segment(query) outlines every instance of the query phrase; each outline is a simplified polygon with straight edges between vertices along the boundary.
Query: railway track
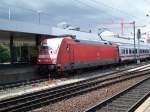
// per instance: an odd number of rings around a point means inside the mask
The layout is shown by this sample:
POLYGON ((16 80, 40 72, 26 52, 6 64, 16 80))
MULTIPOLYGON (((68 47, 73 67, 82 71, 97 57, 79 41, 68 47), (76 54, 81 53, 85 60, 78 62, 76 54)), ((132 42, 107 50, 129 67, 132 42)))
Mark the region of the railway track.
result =
MULTIPOLYGON (((33 93, 27 94, 20 96, 12 98, 6 100, 0 101, 0 112, 14 112, 27 111, 41 107, 50 103, 53 103, 62 100, 66 98, 69 98, 79 94, 103 87, 110 85, 115 83, 133 78, 138 77, 149 74, 150 72, 150 70, 145 67, 141 68, 140 68, 135 71, 127 71, 127 70, 119 72, 112 73, 108 75, 98 76, 81 81, 65 85, 60 86, 58 87, 52 88, 45 90, 33 93), (141 71, 143 70, 141 69, 147 69, 145 70, 141 71)), ((147 67, 149 67, 148 65, 147 67)))
POLYGON ((107 99, 97 104, 92 107, 89 108, 85 111, 83 112, 134 112, 138 107, 139 106, 150 96, 150 77, 146 78, 148 79, 145 79, 138 83, 133 86, 130 87, 107 99))
POLYGON ((24 81, 10 84, 2 85, 0 85, 0 91, 2 90, 11 89, 9 88, 14 88, 15 86, 15 88, 20 86, 31 85, 37 83, 43 82, 49 80, 48 78, 44 78, 42 79, 32 80, 28 81, 24 81))
MULTIPOLYGON (((8 89, 10 89, 22 86, 30 85, 42 82, 47 81, 50 79, 48 78, 45 78, 41 79, 31 80, 19 82, 9 84, 1 85, 0 86, 0 91, 3 90, 1 91, 8 89)), ((122 71, 127 70, 133 68, 131 67, 121 70, 122 71)), ((144 65, 145 63, 144 61, 143 63, 139 65, 139 67, 144 65)), ((94 71, 88 71, 89 73, 94 71)), ((114 69, 116 68, 114 67, 113 67, 114 69)), ((122 64, 121 66, 123 66, 122 64)), ((130 64, 129 63, 129 65, 130 65, 130 64)), ((84 72, 84 74, 85 74, 85 73, 84 72)), ((80 73, 80 75, 81 75, 81 74, 80 73)))

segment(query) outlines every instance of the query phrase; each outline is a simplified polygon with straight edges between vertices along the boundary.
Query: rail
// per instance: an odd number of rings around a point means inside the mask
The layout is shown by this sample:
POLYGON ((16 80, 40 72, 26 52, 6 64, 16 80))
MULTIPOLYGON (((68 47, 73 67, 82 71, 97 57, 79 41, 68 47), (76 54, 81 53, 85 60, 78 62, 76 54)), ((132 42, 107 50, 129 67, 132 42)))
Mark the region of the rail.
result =
POLYGON ((110 112, 131 112, 135 111, 135 110, 141 103, 145 101, 145 100, 150 94, 150 77, 146 78, 148 79, 145 79, 138 83, 133 86, 130 87, 109 98, 91 107, 84 111, 85 112, 94 112, 99 111, 99 112, 103 111, 110 112))
POLYGON ((143 76, 144 75, 148 75, 150 72, 148 69, 144 70, 144 68, 139 68, 138 70, 134 71, 127 71, 115 73, 108 77, 107 75, 105 76, 93 77, 93 78, 82 81, 61 86, 44 90, 37 92, 24 95, 5 100, 0 102, 0 112, 7 112, 12 111, 10 112, 23 111, 27 111, 38 108, 42 106, 47 105, 50 103, 52 103, 68 98, 75 96, 79 94, 97 89, 103 87, 116 83, 127 80, 137 77, 143 76))

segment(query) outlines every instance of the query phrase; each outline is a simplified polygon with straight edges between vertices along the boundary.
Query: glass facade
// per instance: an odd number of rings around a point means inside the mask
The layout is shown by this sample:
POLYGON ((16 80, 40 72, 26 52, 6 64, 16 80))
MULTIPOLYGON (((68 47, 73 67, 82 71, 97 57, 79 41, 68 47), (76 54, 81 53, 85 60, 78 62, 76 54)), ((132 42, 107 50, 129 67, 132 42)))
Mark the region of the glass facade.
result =
POLYGON ((13 62, 16 63, 31 63, 33 62, 32 58, 33 60, 33 55, 32 55, 34 50, 36 49, 35 41, 35 37, 19 37, 17 38, 18 37, 14 38, 13 51, 13 62))
POLYGON ((9 43, 4 42, 0 42, 0 63, 10 63, 10 50, 9 43))
POLYGON ((8 33, 4 33, 0 32, 1 33, 0 40, 0 64, 10 64, 11 62, 14 63, 34 63, 36 62, 37 54, 36 39, 35 35, 29 35, 25 36, 25 35, 20 33, 20 34, 18 33, 17 35, 17 33, 12 35, 13 37, 13 42, 10 42, 11 38, 10 34, 7 32, 8 33), (10 43, 13 43, 13 45, 10 45, 10 43))

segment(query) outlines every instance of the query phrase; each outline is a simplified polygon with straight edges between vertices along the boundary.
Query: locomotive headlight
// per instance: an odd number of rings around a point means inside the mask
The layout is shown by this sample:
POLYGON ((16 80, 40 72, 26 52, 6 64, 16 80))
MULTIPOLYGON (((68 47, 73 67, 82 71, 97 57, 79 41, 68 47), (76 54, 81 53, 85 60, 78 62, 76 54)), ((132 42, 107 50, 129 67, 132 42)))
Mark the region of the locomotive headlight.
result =
POLYGON ((38 58, 38 62, 41 62, 40 58, 39 60, 38 58))

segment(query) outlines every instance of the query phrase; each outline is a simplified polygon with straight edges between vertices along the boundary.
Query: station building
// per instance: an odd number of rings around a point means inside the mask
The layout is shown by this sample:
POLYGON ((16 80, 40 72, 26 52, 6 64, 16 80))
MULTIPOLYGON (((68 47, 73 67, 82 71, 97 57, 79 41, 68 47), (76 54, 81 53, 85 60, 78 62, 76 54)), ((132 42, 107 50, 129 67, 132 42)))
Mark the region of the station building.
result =
POLYGON ((95 40, 98 40, 99 38, 97 34, 93 34, 90 32, 78 31, 59 28, 48 26, 50 25, 34 24, 24 22, 0 19, 0 50, 4 51, 2 53, 1 51, 0 62, 2 64, 7 64, 26 63, 35 63, 39 44, 40 44, 40 41, 45 38, 50 38, 55 37, 59 35, 63 35, 68 34, 75 35, 81 39, 91 39, 93 40, 95 36, 95 40))
POLYGON ((37 48, 40 42, 40 39, 45 36, 50 36, 50 27, 46 25, 33 24, 29 23, 15 21, 11 21, 2 19, 0 19, 0 52, 1 54, 0 58, 0 62, 1 64, 18 63, 31 63, 35 61, 35 57, 37 48))

